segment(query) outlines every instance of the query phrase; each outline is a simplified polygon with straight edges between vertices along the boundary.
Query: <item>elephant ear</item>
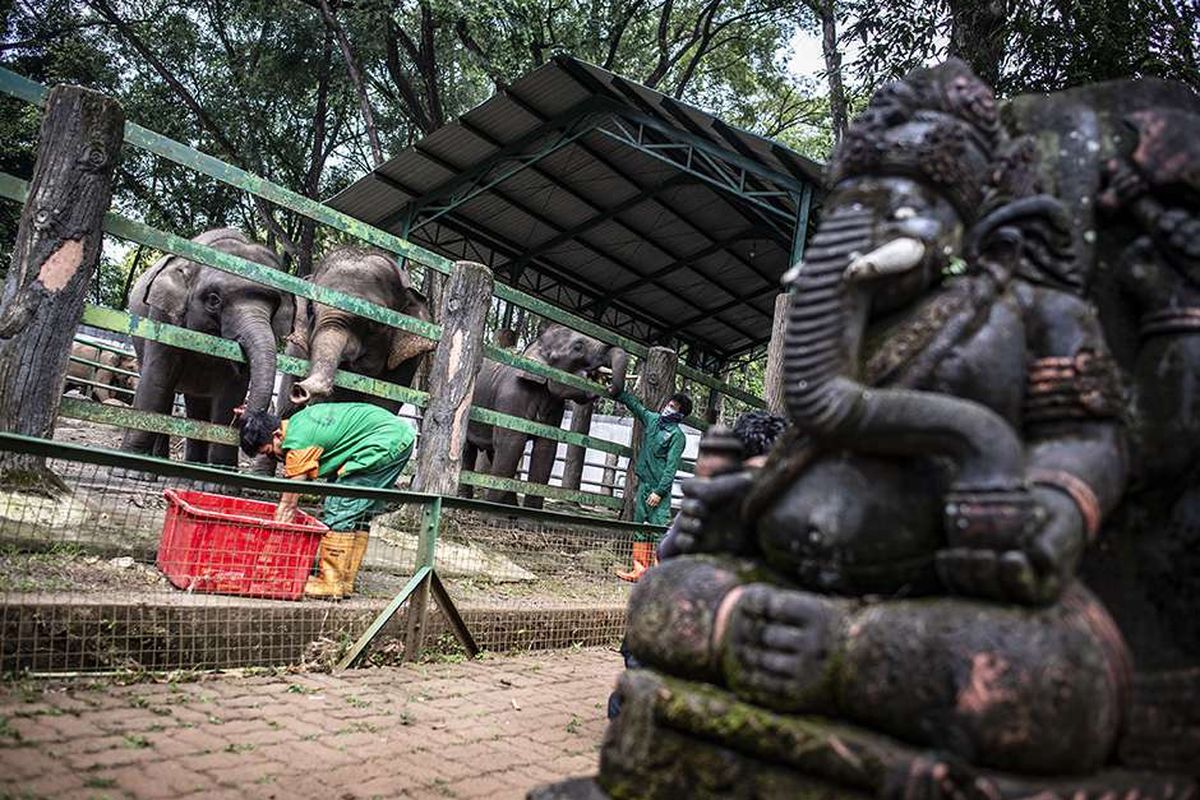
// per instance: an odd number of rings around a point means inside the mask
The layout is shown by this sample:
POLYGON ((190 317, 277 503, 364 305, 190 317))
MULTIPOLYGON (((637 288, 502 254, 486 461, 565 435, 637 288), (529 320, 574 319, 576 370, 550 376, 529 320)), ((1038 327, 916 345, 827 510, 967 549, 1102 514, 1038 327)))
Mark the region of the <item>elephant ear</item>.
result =
MULTIPOLYGON (((551 366, 546 358, 541 346, 540 340, 536 340, 521 354, 526 358, 544 364, 547 366, 551 366)), ((546 385, 548 379, 544 376, 531 373, 522 370, 519 374, 519 379, 542 385, 546 385)))
POLYGON ((186 315, 186 308, 193 284, 201 268, 199 264, 178 256, 168 254, 155 263, 137 283, 130 299, 132 307, 141 306, 155 318, 177 325, 182 325, 186 315))
MULTIPOLYGON (((395 330, 392 337, 392 346, 388 355, 387 370, 394 370, 403 362, 422 355, 436 348, 437 342, 417 335, 395 330)), ((407 303, 401 311, 408 316, 427 322, 432 321, 427 300, 422 293, 410 287, 406 287, 407 303)))

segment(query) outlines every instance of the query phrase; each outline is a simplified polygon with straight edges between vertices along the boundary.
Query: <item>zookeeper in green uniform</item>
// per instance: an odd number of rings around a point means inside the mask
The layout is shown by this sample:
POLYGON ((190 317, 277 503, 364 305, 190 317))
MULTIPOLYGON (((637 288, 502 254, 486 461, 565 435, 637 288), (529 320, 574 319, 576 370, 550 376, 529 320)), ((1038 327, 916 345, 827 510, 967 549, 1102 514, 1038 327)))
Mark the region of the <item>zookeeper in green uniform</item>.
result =
MULTIPOLYGON (((412 453, 416 436, 414 426, 385 409, 368 403, 325 403, 301 409, 285 421, 265 410, 243 414, 240 435, 241 449, 250 457, 263 453, 283 462, 284 477, 299 481, 322 479, 345 485, 379 488, 392 488, 412 453)), ((330 529, 321 540, 318 556, 318 574, 310 577, 304 591, 308 596, 336 598, 351 594, 367 546, 369 517, 383 502, 364 498, 330 496, 324 501, 322 519, 330 529)), ((299 493, 282 493, 274 520, 287 523, 294 518, 299 499, 299 493)))
MULTIPOLYGON (((627 391, 622 391, 614 397, 626 406, 643 424, 644 432, 635 467, 637 482, 637 493, 634 506, 634 521, 664 526, 669 524, 671 516, 671 489, 681 461, 686 442, 685 434, 679 427, 679 422, 693 410, 692 400, 684 393, 674 393, 657 413, 650 411, 627 391)), ((632 556, 633 566, 629 571, 616 573, 623 580, 636 582, 644 571, 655 562, 655 549, 658 536, 650 532, 639 532, 635 537, 632 556)))

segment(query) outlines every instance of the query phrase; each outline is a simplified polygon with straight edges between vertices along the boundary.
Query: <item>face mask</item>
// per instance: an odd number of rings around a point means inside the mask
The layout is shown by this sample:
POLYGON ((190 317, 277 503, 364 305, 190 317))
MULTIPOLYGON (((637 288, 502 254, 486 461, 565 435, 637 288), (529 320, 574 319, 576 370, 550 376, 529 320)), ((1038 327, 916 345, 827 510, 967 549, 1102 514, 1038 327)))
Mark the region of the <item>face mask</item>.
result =
POLYGON ((675 423, 677 423, 682 420, 684 415, 680 412, 664 409, 660 414, 660 425, 665 425, 675 423))

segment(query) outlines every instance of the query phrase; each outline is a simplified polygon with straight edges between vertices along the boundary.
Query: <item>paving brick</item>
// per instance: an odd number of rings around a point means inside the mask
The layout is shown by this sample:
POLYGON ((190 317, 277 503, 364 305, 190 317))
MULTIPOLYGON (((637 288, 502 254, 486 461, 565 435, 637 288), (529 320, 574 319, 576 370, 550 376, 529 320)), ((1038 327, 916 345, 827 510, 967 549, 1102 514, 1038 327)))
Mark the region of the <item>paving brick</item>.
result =
POLYGON ((363 670, 347 674, 244 678, 214 677, 176 687, 157 685, 47 691, 35 698, 0 691, 0 715, 15 721, 25 747, 0 741, 0 795, 26 789, 29 779, 40 780, 39 797, 99 796, 143 798, 325 798, 331 800, 406 797, 521 798, 533 786, 595 770, 598 747, 606 724, 601 707, 620 669, 620 658, 606 650, 586 650, 569 654, 541 653, 457 664, 434 664, 363 670), (77 713, 32 713, 60 707, 77 713), (89 789, 87 779, 112 787, 89 789), (152 746, 138 748, 139 736, 152 746))

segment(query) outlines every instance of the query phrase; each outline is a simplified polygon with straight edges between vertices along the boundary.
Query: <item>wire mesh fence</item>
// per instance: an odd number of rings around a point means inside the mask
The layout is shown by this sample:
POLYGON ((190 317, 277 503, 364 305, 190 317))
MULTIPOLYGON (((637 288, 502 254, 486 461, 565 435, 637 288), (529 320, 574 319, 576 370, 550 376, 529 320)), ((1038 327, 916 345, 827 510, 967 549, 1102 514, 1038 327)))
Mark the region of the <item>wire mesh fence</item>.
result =
MULTIPOLYGON (((286 526, 272 520, 280 492, 294 483, 116 453, 104 449, 0 435, 0 671, 9 672, 162 671, 288 665, 322 669, 335 663, 415 574, 425 547, 421 526, 432 497, 395 490, 375 490, 315 482, 302 484, 301 516, 286 526), (322 504, 330 498, 359 498, 372 505, 361 526, 367 544, 352 595, 335 601, 304 597, 304 583, 312 571, 322 533, 322 504)), ((432 564, 480 646, 491 651, 616 643, 622 633, 628 586, 612 575, 627 559, 638 526, 444 497, 432 564)), ((366 664, 404 658, 405 612, 394 617, 371 647, 366 664)), ((425 631, 424 643, 436 651, 456 651, 444 611, 434 601, 425 631)))

